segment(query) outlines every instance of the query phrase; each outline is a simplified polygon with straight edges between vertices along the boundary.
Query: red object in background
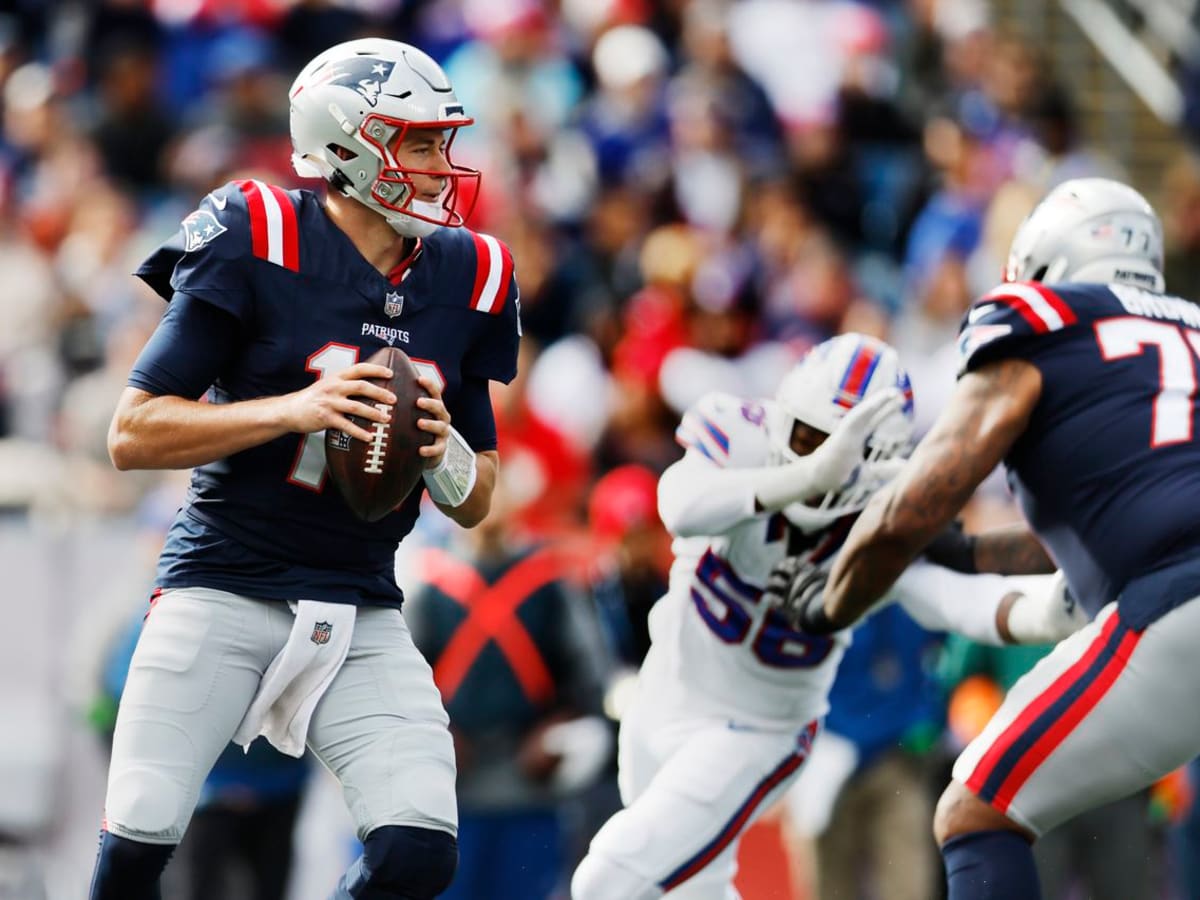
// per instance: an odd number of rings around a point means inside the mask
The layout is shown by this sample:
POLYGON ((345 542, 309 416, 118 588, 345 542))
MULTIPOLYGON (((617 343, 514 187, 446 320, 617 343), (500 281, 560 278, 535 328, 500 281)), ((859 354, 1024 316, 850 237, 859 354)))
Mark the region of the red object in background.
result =
POLYGON ((657 476, 645 466, 630 464, 615 468, 599 479, 593 488, 588 502, 588 519, 593 535, 603 542, 618 542, 632 529, 657 524, 659 520, 657 509, 657 476))
POLYGON ((778 817, 769 817, 749 828, 741 839, 738 856, 738 873, 735 879, 735 885, 744 900, 811 900, 799 885, 794 885, 784 841, 784 835, 778 817))
POLYGON ((613 370, 618 378, 657 387, 659 371, 665 358, 672 351, 689 343, 683 312, 684 300, 673 291, 652 285, 639 291, 630 298, 622 319, 624 334, 614 349, 613 370))
MULTIPOLYGON (((577 528, 591 463, 562 433, 523 405, 518 411, 507 415, 501 407, 496 410, 498 445, 505 470, 514 477, 521 477, 521 471, 530 482, 531 497, 517 496, 512 498, 518 507, 513 518, 528 534, 541 537, 558 537, 577 528)), ((516 485, 513 493, 523 491, 526 485, 516 485)))

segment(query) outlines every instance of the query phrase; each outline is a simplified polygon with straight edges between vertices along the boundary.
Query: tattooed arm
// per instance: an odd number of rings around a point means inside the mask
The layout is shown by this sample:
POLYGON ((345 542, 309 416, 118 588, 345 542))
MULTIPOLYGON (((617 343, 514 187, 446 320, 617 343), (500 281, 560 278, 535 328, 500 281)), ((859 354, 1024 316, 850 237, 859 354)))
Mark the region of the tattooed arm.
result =
POLYGON ((1038 539, 1023 522, 988 530, 976 535, 974 545, 974 562, 977 571, 1007 575, 1051 574, 1056 570, 1056 566, 1038 539))
POLYGON ((844 628, 858 619, 882 596, 927 543, 948 524, 1022 433, 1041 393, 1041 373, 1035 366, 1021 359, 1003 359, 962 376, 947 406, 896 479, 874 497, 853 527, 829 577, 824 596, 824 611, 830 622, 844 628))

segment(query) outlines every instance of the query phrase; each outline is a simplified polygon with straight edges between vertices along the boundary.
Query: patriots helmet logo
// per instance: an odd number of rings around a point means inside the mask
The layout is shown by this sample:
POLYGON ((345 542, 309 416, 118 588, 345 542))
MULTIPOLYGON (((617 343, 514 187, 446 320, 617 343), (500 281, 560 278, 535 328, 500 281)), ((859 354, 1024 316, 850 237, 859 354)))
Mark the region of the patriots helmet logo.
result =
POLYGON ((383 86, 391 76, 395 62, 373 57, 360 57, 340 63, 337 69, 327 83, 334 85, 343 85, 356 91, 372 108, 377 105, 383 86))
POLYGON ((213 213, 205 209, 198 209, 187 216, 181 223, 184 235, 184 252, 191 252, 206 244, 228 230, 222 225, 213 213))

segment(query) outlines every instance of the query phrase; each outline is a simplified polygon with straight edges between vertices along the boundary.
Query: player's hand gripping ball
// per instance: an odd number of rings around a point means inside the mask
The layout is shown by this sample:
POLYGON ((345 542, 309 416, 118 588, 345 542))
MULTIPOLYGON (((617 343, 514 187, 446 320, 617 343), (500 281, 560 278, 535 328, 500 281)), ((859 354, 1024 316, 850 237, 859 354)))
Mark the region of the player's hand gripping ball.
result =
MULTIPOLYGON (((392 379, 368 379, 392 392, 398 398, 388 422, 372 422, 351 416, 354 423, 372 433, 372 441, 364 443, 337 429, 327 429, 325 437, 326 461, 331 476, 345 502, 360 519, 371 522, 381 519, 404 501, 419 481, 425 464, 417 448, 435 441, 434 435, 418 428, 416 422, 426 414, 416 405, 417 398, 429 396, 418 382, 418 373, 404 352, 396 347, 385 347, 364 361, 388 367, 394 372, 392 379)), ((377 408, 387 410, 386 406, 376 403, 377 408)))

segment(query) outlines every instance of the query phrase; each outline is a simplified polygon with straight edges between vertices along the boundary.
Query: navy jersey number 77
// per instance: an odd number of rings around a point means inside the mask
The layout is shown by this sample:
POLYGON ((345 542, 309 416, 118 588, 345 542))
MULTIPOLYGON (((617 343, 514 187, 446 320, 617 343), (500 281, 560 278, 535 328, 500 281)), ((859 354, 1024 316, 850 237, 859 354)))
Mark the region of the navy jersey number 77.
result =
MULTIPOLYGON (((508 382, 515 375, 519 325, 519 303, 511 254, 497 239, 462 228, 443 228, 418 241, 411 255, 386 276, 372 267, 327 216, 317 195, 249 180, 230 183, 208 195, 175 236, 146 259, 136 273, 170 303, 161 325, 130 376, 130 385, 157 395, 171 394, 226 403, 293 392, 366 358, 386 344, 401 347, 424 373, 439 381, 455 427, 476 451, 495 449, 496 437, 488 393, 489 380, 508 382)), ((396 545, 413 528, 422 491, 418 489, 396 511, 375 524, 358 521, 326 478, 322 433, 286 435, 195 469, 187 501, 171 528, 158 568, 159 587, 197 585, 271 599, 306 598, 360 604, 398 605, 403 598, 392 573, 396 545)))
POLYGON ((1200 307, 1185 300, 1121 284, 1044 284, 1029 282, 1002 285, 978 301, 967 313, 959 339, 963 372, 1000 358, 1017 357, 1034 364, 1043 374, 1042 393, 1025 430, 1006 458, 1009 480, 1028 521, 1066 575, 1074 593, 1093 615, 1107 603, 1120 598, 1123 618, 1135 627, 1143 626, 1196 593, 1192 584, 1127 590, 1146 575, 1195 555, 1200 545, 1200 447, 1194 439, 1200 407, 1197 385, 1200 351, 1200 307))

